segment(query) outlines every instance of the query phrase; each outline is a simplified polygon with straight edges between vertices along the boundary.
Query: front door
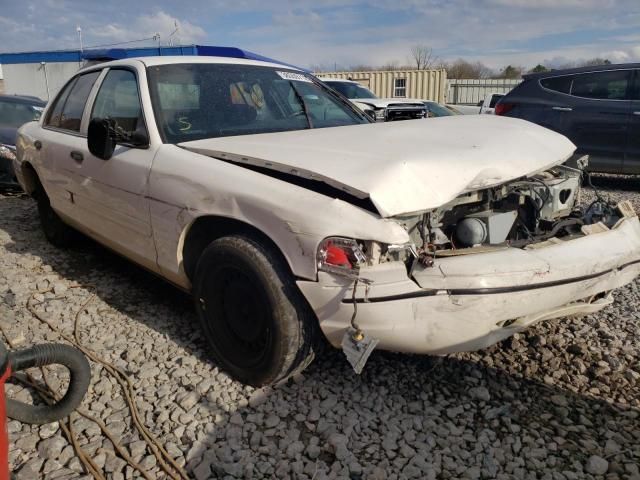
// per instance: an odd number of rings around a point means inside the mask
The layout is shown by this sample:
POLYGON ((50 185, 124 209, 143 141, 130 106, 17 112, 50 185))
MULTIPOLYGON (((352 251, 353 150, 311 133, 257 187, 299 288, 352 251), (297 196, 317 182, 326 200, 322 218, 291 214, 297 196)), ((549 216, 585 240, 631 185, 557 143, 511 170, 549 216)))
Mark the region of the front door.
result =
MULTIPOLYGON (((73 178, 75 204, 80 223, 102 242, 111 248, 131 258, 147 268, 156 270, 156 254, 152 234, 148 201, 146 197, 149 174, 155 150, 151 147, 141 148, 118 143, 111 159, 103 160, 91 154, 85 140, 70 172, 73 178)), ((116 128, 126 132, 138 132, 148 136, 141 105, 137 77, 133 70, 122 68, 112 68, 107 71, 96 93, 85 111, 84 130, 92 118, 110 118, 116 121, 116 128)))

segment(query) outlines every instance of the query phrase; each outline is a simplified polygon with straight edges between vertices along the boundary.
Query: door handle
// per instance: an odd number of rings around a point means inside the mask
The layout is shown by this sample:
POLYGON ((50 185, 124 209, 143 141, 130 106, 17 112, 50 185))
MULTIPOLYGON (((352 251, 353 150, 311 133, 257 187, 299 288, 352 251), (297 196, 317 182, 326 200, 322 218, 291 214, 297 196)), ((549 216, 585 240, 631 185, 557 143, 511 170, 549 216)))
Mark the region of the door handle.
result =
POLYGON ((572 111, 572 109, 573 108, 569 107, 553 106, 552 109, 553 110, 557 111, 568 112, 572 111))
POLYGON ((83 160, 83 155, 81 152, 77 151, 71 151, 70 153, 70 157, 76 161, 78 162, 82 162, 83 160))
POLYGON ((640 116, 640 111, 635 111, 634 110, 633 115, 640 116))
POLYGON ((34 143, 34 148, 35 146, 36 150, 41 150, 42 146, 42 142, 38 140, 37 139, 34 143))

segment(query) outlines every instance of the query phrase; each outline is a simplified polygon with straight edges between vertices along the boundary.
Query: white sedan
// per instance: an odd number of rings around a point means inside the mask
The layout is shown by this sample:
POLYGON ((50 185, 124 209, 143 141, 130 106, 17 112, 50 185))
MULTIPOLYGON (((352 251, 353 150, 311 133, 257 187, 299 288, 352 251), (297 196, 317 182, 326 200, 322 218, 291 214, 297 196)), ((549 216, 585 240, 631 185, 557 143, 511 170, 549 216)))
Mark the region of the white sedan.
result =
POLYGON ((567 138, 526 121, 490 116, 436 118, 426 122, 371 123, 365 115, 310 74, 282 64, 233 58, 184 56, 128 59, 87 67, 72 78, 48 106, 41 119, 20 128, 14 165, 19 182, 37 201, 45 236, 55 245, 69 246, 78 230, 192 294, 213 357, 235 377, 253 386, 275 383, 304 368, 312 360, 321 334, 344 351, 358 372, 373 348, 437 355, 484 348, 539 321, 596 311, 613 302, 610 291, 632 281, 640 271, 640 224, 629 204, 611 205, 601 198, 585 210, 576 208, 582 171, 563 165, 576 148, 567 138))
POLYGON ((356 81, 344 79, 328 78, 321 77, 320 80, 328 86, 342 94, 361 110, 368 113, 375 121, 390 121, 426 118, 428 115, 428 111, 423 100, 404 98, 400 97, 386 98, 379 98, 371 91, 356 81))

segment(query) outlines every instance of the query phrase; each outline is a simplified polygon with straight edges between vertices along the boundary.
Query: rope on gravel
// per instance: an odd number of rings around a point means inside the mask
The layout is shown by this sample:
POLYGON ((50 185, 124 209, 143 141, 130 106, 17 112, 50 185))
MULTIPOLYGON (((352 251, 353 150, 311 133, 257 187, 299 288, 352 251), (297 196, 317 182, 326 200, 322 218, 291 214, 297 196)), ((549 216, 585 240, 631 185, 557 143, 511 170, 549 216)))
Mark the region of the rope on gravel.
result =
MULTIPOLYGON (((84 302, 75 315, 73 337, 65 333, 38 312, 33 306, 43 303, 35 298, 36 294, 42 294, 52 292, 51 288, 46 290, 34 292, 26 305, 28 311, 37 319, 45 324, 62 338, 77 348, 93 361, 102 365, 116 380, 122 388, 134 425, 156 458, 159 465, 169 477, 175 480, 190 480, 183 467, 179 466, 153 434, 149 431, 141 420, 135 399, 136 395, 135 388, 131 379, 123 370, 100 357, 94 352, 81 344, 78 332, 79 316, 96 297, 96 293, 92 293, 88 300, 84 302), (34 304, 31 300, 38 302, 34 304)), ((85 417, 97 424, 113 444, 117 451, 128 464, 137 470, 148 480, 152 480, 148 473, 138 464, 134 462, 121 445, 116 441, 102 422, 86 414, 85 417)), ((70 288, 94 288, 80 285, 74 285, 70 288)), ((99 480, 104 477, 96 476, 90 468, 86 469, 99 480)))

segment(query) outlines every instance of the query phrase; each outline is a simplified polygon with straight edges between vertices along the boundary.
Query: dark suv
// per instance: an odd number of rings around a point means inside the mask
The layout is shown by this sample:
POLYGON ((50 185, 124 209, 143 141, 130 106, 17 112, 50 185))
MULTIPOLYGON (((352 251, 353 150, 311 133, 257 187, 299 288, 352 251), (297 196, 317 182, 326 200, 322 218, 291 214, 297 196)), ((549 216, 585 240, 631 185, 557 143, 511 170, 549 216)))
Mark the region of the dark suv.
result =
POLYGON ((578 147, 577 153, 590 155, 589 170, 598 172, 640 174, 640 63, 577 68, 526 75, 523 82, 500 100, 495 110, 495 114, 525 119, 564 134, 578 147))

